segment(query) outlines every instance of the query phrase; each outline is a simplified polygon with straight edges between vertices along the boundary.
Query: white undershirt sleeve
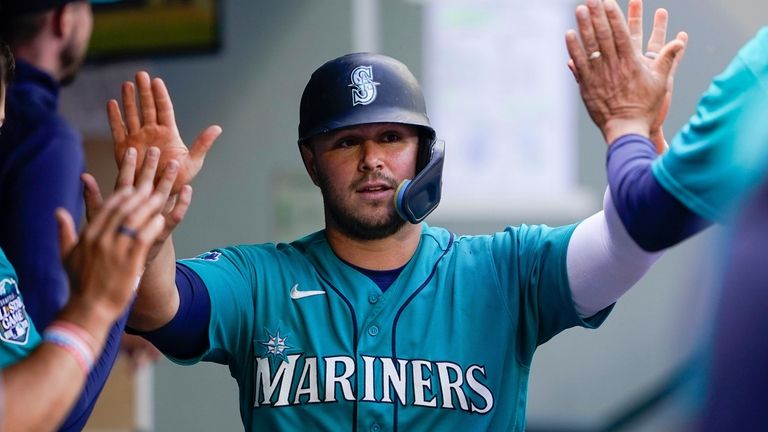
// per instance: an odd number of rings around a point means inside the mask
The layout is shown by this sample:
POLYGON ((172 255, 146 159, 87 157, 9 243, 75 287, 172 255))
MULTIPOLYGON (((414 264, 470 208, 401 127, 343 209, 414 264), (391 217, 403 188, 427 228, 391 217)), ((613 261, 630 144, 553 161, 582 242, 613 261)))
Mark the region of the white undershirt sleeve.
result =
POLYGON ((641 249, 628 234, 612 202, 610 191, 606 190, 603 203, 603 210, 581 222, 574 231, 567 250, 567 271, 573 300, 576 310, 583 319, 594 315, 615 302, 644 275, 654 262, 661 256, 662 252, 650 253, 641 249))

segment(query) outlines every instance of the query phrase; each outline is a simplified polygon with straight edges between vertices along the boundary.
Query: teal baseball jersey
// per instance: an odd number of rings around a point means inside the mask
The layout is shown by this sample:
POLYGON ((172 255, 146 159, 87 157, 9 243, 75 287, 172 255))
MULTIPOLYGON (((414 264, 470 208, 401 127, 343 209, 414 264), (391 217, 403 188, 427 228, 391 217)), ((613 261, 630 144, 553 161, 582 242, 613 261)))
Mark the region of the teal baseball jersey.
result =
POLYGON ((0 368, 8 366, 28 356, 41 340, 32 322, 27 315, 23 301, 19 291, 16 273, 1 248, 0 251, 0 368))
POLYGON ((574 326, 597 327, 611 308, 583 321, 573 307, 566 269, 566 250, 574 227, 521 226, 488 236, 459 236, 424 224, 419 246, 394 283, 384 293, 372 280, 335 256, 322 230, 293 243, 237 246, 212 251, 193 259, 179 261, 200 275, 210 294, 209 350, 199 358, 177 363, 188 364, 202 360, 227 364, 238 383, 241 414, 246 430, 352 430, 381 431, 448 430, 524 430, 529 370, 536 347, 564 329, 574 326))
POLYGON ((654 161, 652 166, 653 174, 662 186, 690 209, 702 217, 714 221, 722 221, 732 209, 764 176, 768 162, 768 39, 768 28, 763 28, 752 40, 745 45, 724 72, 715 78, 699 102, 696 113, 671 142, 669 150, 654 161))

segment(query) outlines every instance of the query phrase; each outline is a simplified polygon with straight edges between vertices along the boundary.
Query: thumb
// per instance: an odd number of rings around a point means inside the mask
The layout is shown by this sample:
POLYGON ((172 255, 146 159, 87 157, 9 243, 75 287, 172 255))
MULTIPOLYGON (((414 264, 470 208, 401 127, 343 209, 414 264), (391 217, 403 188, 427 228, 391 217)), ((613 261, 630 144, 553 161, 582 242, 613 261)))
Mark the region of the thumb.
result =
POLYGON ((207 127, 203 132, 201 132, 193 144, 190 150, 190 155, 193 160, 201 162, 203 160, 215 141, 222 133, 222 128, 217 125, 207 127))
POLYGON ((58 226, 58 235, 61 259, 66 258, 70 253, 77 243, 78 239, 75 229, 75 225, 71 215, 65 208, 57 208, 55 211, 55 216, 58 226))
POLYGON ((656 71, 665 76, 669 77, 673 69, 676 68, 676 63, 678 58, 683 52, 685 48, 685 43, 679 39, 674 39, 665 45, 660 52, 658 57, 654 63, 656 71))

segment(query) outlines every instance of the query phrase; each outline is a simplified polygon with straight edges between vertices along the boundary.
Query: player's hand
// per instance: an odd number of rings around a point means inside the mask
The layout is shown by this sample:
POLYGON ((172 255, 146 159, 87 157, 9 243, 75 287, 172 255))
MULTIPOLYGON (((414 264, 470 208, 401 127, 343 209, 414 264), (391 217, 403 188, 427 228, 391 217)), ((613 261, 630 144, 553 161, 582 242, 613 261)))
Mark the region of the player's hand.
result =
POLYGON ((184 185, 189 185, 202 167, 205 156, 223 130, 217 125, 210 126, 200 133, 191 148, 187 148, 180 136, 176 123, 172 102, 164 82, 159 78, 150 79, 149 73, 141 71, 136 74, 135 82, 125 82, 122 87, 123 114, 120 110, 119 103, 113 99, 108 102, 107 112, 113 139, 115 159, 119 166, 128 147, 137 149, 139 161, 143 160, 144 154, 150 146, 158 147, 161 151, 160 163, 161 167, 171 160, 177 160, 179 164, 179 172, 170 195, 178 194, 184 185), (138 89, 139 105, 136 100, 136 89, 138 89))
MULTIPOLYGON (((147 255, 147 263, 151 262, 158 254, 163 244, 173 231, 182 221, 191 203, 192 187, 184 184, 178 194, 168 197, 163 207, 162 213, 163 219, 163 230, 155 241, 147 255)), ((137 178, 135 175, 138 155, 136 149, 129 147, 123 156, 120 163, 120 169, 115 186, 115 191, 137 184, 151 184, 152 180, 147 171, 137 178)), ((104 201, 99 187, 94 177, 89 174, 83 174, 81 178, 84 184, 84 198, 86 206, 86 215, 89 222, 100 210, 104 201)), ((159 163, 160 151, 156 148, 145 153, 145 160, 152 161, 150 166, 155 166, 159 163)), ((145 161, 141 169, 146 170, 147 166, 145 161)))
POLYGON ((566 43, 580 87, 581 95, 591 118, 601 130, 608 144, 625 133, 636 133, 651 137, 652 130, 658 136, 670 100, 667 96, 679 57, 685 47, 686 35, 681 32, 675 40, 665 44, 666 30, 666 20, 659 22, 665 16, 657 16, 657 23, 649 49, 658 49, 658 55, 653 59, 642 55, 642 22, 637 19, 642 14, 641 3, 633 2, 631 13, 631 32, 624 20, 623 14, 614 0, 598 1, 588 0, 586 5, 577 6, 576 15, 581 43, 575 31, 571 30, 566 34, 566 43))
MULTIPOLYGON (((646 67, 652 67, 652 63, 666 43, 669 16, 666 9, 660 8, 655 11, 652 32, 647 44, 647 48, 643 48, 643 0, 630 0, 628 6, 627 23, 633 47, 637 56, 646 63, 646 67)), ((684 53, 684 49, 675 59, 675 63, 668 79, 667 91, 660 110, 650 130, 650 140, 655 143, 658 154, 663 153, 667 147, 662 128, 671 104, 675 71, 684 53)), ((580 80, 573 59, 569 59, 568 66, 578 84, 580 80)), ((684 32, 677 37, 687 44, 687 36, 684 32)))
MULTIPOLYGON (((164 168, 156 187, 153 183, 158 168, 159 150, 155 148, 148 150, 135 187, 131 185, 121 187, 96 210, 92 209, 91 220, 78 238, 71 215, 65 209, 57 209, 56 216, 59 226, 59 239, 62 258, 69 273, 72 286, 72 303, 87 305, 81 309, 88 312, 88 316, 111 322, 123 312, 131 297, 144 267, 149 250, 163 230, 165 221, 161 214, 178 173, 179 163, 171 160, 164 168)), ((129 162, 121 167, 121 171, 135 171, 135 162, 129 162)))

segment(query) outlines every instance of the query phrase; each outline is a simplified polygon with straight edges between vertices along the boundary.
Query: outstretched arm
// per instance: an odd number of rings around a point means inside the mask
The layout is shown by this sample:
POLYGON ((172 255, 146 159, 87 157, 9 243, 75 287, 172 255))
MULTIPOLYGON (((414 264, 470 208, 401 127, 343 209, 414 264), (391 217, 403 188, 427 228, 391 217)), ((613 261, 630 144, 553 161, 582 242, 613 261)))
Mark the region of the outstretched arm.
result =
MULTIPOLYGON (((569 31, 566 40, 580 86, 581 95, 592 119, 600 129, 609 144, 626 135, 639 136, 649 143, 652 129, 659 128, 665 114, 667 100, 676 59, 684 48, 685 35, 663 46, 655 58, 649 59, 641 53, 641 23, 636 15, 638 2, 632 2, 634 9, 630 18, 631 32, 615 0, 600 1, 588 0, 586 6, 579 6, 576 11, 580 40, 574 31, 569 31)), ((612 199, 614 183, 610 182, 610 192, 606 193, 603 211, 587 219, 576 228, 569 244, 567 258, 568 273, 574 304, 581 317, 591 316, 614 302, 641 278, 659 256, 641 249, 627 232, 612 199)), ((666 15, 652 37, 661 40, 666 30, 666 15)))
MULTIPOLYGON (((157 146, 160 150, 158 157, 161 166, 170 160, 177 160, 179 164, 179 174, 174 185, 171 196, 165 210, 165 227, 158 241, 150 251, 146 268, 128 324, 131 328, 142 331, 150 331, 158 329, 169 323, 178 313, 180 301, 175 282, 176 272, 175 262, 176 258, 171 232, 183 219, 191 200, 192 190, 189 184, 201 169, 205 156, 221 132, 221 127, 209 126, 198 137, 191 148, 187 148, 181 139, 176 123, 171 99, 163 81, 158 78, 151 79, 145 71, 136 74, 136 83, 127 82, 122 86, 123 114, 116 100, 109 101, 107 108, 115 149, 115 154, 118 165, 124 163, 121 158, 126 147, 137 148, 139 158, 151 146, 157 146), (137 89, 140 106, 136 101, 137 89)), ((94 183, 87 183, 86 205, 91 208, 99 208, 100 197, 94 183)), ((118 178, 118 185, 132 184, 134 178, 130 176, 118 178)))

